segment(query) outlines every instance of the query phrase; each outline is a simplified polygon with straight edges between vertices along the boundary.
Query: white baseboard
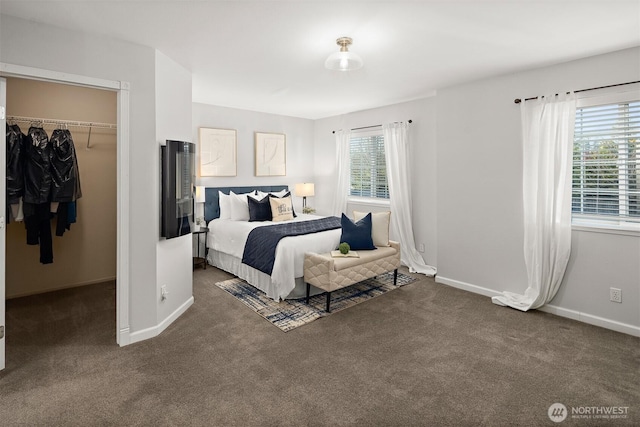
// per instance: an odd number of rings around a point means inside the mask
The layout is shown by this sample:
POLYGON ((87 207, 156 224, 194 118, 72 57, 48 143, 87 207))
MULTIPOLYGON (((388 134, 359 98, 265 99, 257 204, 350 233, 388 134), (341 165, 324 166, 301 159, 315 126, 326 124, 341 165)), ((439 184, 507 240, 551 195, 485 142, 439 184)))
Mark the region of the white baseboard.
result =
MULTIPOLYGON (((635 326, 573 310, 551 305, 545 305, 537 310, 575 320, 585 323, 604 328, 634 336, 640 337, 640 327, 635 326)), ((435 282, 440 283, 456 288, 489 297, 497 296, 502 294, 502 292, 459 281, 438 275, 435 282)))
POLYGON ((619 332, 638 337, 640 337, 640 327, 638 327, 620 322, 585 313, 551 305, 545 305, 537 310, 568 318, 592 325, 601 327, 619 332))
POLYGON ((157 336, 162 333, 165 329, 185 312, 194 302, 194 298, 192 296, 165 319, 157 325, 140 331, 133 332, 128 334, 128 340, 127 344, 119 344, 124 345, 131 344, 149 339, 157 336))
POLYGON ((471 284, 444 277, 437 275, 436 278, 436 282, 439 283, 445 284, 449 286, 467 291, 474 293, 479 294, 490 297, 501 295, 501 292, 471 284))
POLYGON ((117 344, 121 347, 128 345, 131 343, 130 338, 130 331, 128 327, 122 329, 118 331, 117 344))

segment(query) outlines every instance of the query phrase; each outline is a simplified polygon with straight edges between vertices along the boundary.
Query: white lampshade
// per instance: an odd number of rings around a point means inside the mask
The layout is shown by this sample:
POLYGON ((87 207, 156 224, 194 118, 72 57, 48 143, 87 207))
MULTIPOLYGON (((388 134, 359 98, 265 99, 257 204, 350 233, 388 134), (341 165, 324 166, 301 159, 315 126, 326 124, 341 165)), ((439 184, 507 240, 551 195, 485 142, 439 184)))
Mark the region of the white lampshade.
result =
POLYGON ((205 203, 205 187, 203 186, 196 186, 195 198, 195 202, 198 203, 205 203))
POLYGON ((352 43, 352 39, 348 37, 342 37, 337 39, 337 44, 341 47, 339 51, 332 54, 325 60, 325 67, 332 70, 347 71, 359 69, 363 66, 363 61, 359 55, 348 51, 348 46, 352 43))
POLYGON ((303 197, 314 196, 314 184, 312 183, 299 183, 295 185, 294 192, 295 196, 299 197, 303 197))

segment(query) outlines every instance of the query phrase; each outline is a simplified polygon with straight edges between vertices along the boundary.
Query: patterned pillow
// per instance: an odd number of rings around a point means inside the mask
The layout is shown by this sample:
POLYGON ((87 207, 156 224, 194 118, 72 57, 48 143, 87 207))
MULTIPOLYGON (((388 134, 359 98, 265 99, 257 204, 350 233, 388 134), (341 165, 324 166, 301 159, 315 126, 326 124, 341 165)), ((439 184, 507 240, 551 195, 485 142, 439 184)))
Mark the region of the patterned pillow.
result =
POLYGON ((269 196, 269 200, 271 208, 272 221, 276 222, 290 220, 294 220, 291 196, 281 198, 269 196))
MULTIPOLYGON (((286 190, 281 190, 280 192, 274 193, 269 193, 269 196, 279 198, 291 197, 291 192, 290 194, 289 190, 284 189, 286 190)), ((291 210, 292 208, 292 213, 294 218, 298 216, 297 215, 292 205, 291 210)))

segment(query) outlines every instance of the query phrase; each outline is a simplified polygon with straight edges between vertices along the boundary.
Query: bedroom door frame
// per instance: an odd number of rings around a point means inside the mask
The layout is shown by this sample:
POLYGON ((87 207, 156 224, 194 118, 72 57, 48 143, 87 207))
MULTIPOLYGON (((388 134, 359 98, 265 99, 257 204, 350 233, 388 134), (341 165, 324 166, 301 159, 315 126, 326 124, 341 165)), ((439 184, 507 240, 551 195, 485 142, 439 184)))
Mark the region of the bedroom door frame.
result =
MULTIPOLYGON (((116 281, 116 341, 121 347, 130 344, 129 284, 129 231, 130 227, 129 204, 129 142, 130 113, 129 106, 130 86, 129 82, 103 79, 5 63, 0 62, 0 76, 22 78, 108 90, 117 91, 117 227, 116 258, 117 262, 116 281)), ((3 250, 0 254, 1 262, 0 270, 4 271, 6 260, 3 243, 3 250)), ((4 314, 5 296, 3 291, 0 302, 4 314)), ((4 273, 1 278, 4 284, 4 273)), ((4 351, 1 359, 4 361, 4 351)), ((0 345, 4 346, 4 339, 0 345)), ((4 226, 2 232, 4 237, 4 226)))
MULTIPOLYGON (((0 216, 0 257, 3 261, 0 264, 0 371, 5 368, 5 273, 6 241, 6 231, 5 227, 6 221, 4 209, 0 216)), ((0 76, 0 127, 5 130, 6 116, 6 80, 0 76)), ((6 167, 0 167, 0 206, 6 206, 6 167)), ((6 164, 6 148, 0 151, 0 164, 6 164)))

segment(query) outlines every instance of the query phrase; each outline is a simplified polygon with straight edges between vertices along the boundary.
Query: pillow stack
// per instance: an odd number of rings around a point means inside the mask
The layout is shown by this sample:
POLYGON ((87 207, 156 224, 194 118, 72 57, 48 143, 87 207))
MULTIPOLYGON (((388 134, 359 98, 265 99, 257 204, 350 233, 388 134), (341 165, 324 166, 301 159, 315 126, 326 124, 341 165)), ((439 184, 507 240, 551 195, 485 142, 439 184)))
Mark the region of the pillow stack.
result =
POLYGON ((340 242, 345 242, 349 244, 351 250, 372 250, 379 246, 389 246, 389 236, 390 212, 383 212, 369 213, 354 211, 354 222, 343 213, 341 218, 342 232, 340 242))
POLYGON ((219 191, 220 219, 229 219, 235 221, 279 221, 292 220, 296 215, 292 204, 291 195, 288 190, 284 190, 274 193, 266 193, 256 190, 248 193, 236 194, 232 191, 228 195, 219 191))

